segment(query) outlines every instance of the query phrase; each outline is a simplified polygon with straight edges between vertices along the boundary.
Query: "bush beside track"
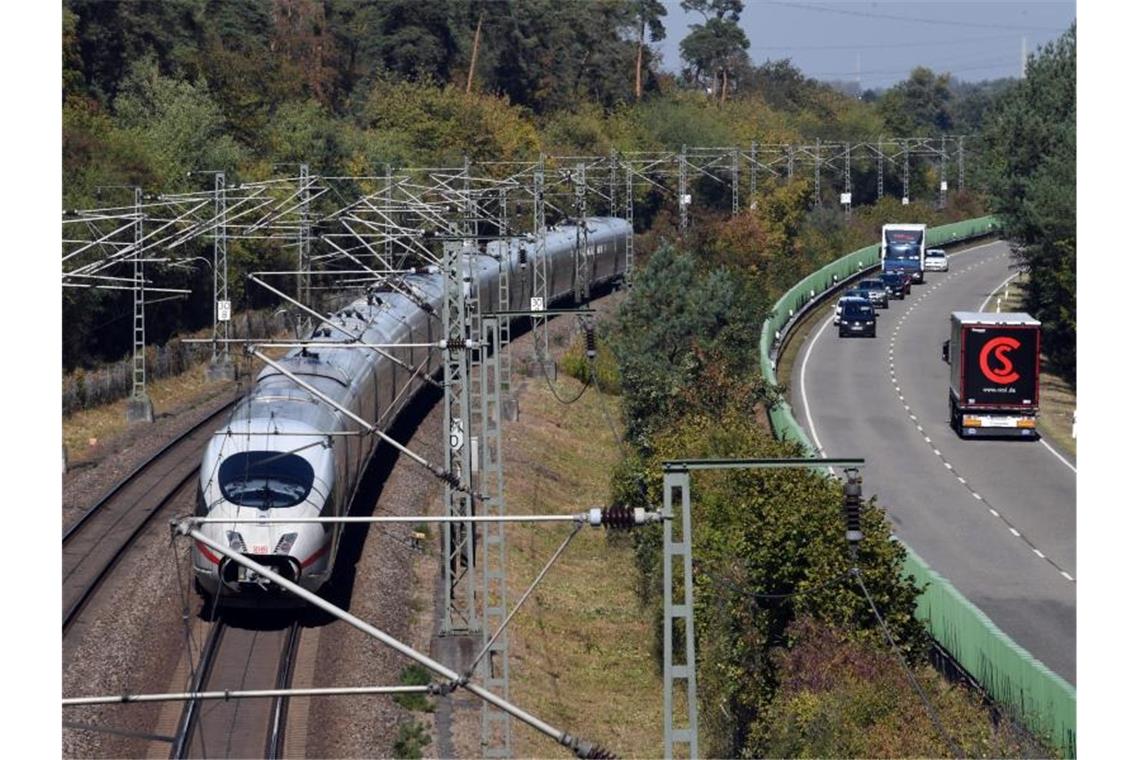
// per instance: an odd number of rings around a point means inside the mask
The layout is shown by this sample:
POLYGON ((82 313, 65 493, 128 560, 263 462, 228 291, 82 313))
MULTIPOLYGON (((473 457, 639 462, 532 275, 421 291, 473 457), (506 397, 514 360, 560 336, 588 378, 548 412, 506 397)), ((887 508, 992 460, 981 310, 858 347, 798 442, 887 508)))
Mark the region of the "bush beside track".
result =
MULTIPOLYGON (((1076 755, 1076 690, 1008 637, 981 611, 919 557, 909 546, 904 571, 913 575, 924 591, 918 600, 917 614, 935 640, 987 693, 1025 725, 1047 739, 1068 758, 1076 755)), ((761 331, 762 372, 769 383, 777 384, 776 367, 787 339, 797 324, 851 280, 879 266, 878 244, 858 249, 807 276, 777 300, 761 331)), ((997 217, 987 216, 932 228, 928 232, 929 246, 946 246, 990 236, 1000 230, 997 217)), ((772 432, 780 439, 798 442, 811 456, 819 456, 814 445, 795 418, 786 399, 781 398, 767 409, 772 432)))

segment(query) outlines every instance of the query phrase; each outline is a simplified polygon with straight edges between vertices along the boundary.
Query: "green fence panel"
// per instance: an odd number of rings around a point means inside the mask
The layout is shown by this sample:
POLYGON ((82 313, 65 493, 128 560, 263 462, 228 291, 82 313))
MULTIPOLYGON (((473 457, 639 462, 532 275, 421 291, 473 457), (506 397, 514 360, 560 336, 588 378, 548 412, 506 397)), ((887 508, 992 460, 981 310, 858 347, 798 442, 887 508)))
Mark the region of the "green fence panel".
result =
MULTIPOLYGON (((931 635, 996 701, 1067 756, 1076 756, 1076 689, 1011 640, 990 619, 908 547, 904 571, 913 576, 924 590, 918 601, 917 616, 924 621, 931 635)), ((764 378, 775 385, 776 354, 791 322, 845 280, 878 264, 878 244, 853 251, 809 275, 780 297, 763 326, 760 344, 764 378)), ((996 217, 987 216, 928 229, 927 246, 946 245, 994 233, 1000 228, 996 217)), ((810 456, 819 454, 783 398, 769 410, 770 425, 778 438, 799 442, 810 456)))
POLYGON ((1075 689, 1011 639, 948 581, 930 567, 908 546, 903 572, 913 575, 923 592, 918 601, 917 617, 926 623, 928 631, 987 692, 993 699, 1011 711, 1021 723, 1047 739, 1067 757, 1076 756, 1076 696, 1075 689))

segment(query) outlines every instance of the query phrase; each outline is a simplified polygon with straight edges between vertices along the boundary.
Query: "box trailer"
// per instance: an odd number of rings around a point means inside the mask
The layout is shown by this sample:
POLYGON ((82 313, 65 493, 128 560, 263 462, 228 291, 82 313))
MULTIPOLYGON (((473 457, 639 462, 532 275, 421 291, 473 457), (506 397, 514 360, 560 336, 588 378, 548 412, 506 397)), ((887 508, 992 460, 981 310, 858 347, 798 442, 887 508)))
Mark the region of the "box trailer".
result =
POLYGON ((949 401, 950 424, 961 437, 1001 437, 1036 438, 1039 406, 1040 343, 1040 322, 1026 313, 1005 313, 953 312, 951 316, 951 331, 945 354, 950 366, 949 401))

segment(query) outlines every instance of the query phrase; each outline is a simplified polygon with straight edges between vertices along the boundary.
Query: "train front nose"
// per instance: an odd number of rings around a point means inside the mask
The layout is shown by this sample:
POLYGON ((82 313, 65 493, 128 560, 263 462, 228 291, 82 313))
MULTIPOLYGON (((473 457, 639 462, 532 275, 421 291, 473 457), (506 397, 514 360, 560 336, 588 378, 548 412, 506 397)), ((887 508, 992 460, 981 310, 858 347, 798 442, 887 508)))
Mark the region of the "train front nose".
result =
MULTIPOLYGON (((227 530, 225 537, 230 549, 247 559, 264 567, 286 580, 296 583, 300 582, 302 574, 301 562, 292 552, 299 534, 295 531, 273 532, 263 527, 253 527, 243 533, 238 525, 235 530, 227 530), (270 542, 273 537, 277 539, 271 547, 270 542)), ((219 565, 219 576, 223 584, 232 591, 240 593, 282 593, 284 589, 257 571, 229 557, 223 557, 219 565)))

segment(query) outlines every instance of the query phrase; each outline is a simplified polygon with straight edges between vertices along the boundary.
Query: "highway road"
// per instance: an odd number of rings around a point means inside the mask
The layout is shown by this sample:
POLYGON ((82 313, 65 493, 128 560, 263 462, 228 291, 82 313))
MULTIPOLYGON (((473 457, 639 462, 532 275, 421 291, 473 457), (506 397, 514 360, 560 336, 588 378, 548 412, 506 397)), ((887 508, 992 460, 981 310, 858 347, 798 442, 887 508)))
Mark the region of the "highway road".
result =
POLYGON ((941 361, 941 344, 949 335, 949 313, 955 310, 979 311, 990 294, 1013 274, 1008 245, 995 241, 950 255, 950 272, 927 272, 925 285, 914 285, 910 296, 879 313, 877 338, 838 338, 829 318, 812 330, 795 360, 789 396, 798 420, 825 455, 865 457, 864 491, 888 511, 896 534, 985 613, 1015 641, 1072 684, 1076 682, 1076 465, 1045 441, 962 440, 948 427, 948 365, 941 361))

